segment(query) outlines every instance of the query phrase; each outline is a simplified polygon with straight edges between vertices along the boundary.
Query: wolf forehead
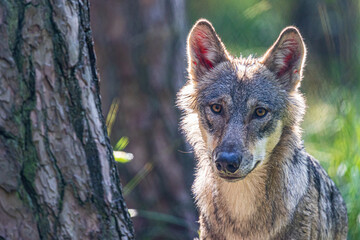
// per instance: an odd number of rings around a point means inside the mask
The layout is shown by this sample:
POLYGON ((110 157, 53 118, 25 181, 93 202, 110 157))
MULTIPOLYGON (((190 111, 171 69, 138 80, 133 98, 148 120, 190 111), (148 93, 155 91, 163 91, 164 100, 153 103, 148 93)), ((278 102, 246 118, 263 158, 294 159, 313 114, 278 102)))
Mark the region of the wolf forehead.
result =
POLYGON ((198 96, 197 100, 200 105, 206 105, 216 103, 216 101, 234 105, 241 105, 244 110, 258 104, 262 104, 262 106, 276 109, 284 106, 286 102, 287 93, 275 79, 277 77, 255 58, 250 57, 246 58, 242 58, 240 57, 227 62, 224 62, 219 64, 206 74, 203 75, 195 85, 195 91, 198 96))

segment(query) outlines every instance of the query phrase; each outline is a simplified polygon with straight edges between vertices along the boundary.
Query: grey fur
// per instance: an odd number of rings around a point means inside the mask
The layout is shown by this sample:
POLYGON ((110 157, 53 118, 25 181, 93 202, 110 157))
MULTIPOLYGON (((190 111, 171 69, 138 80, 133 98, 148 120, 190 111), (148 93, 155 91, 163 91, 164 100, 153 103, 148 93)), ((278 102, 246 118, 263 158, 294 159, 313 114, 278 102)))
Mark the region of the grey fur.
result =
POLYGON ((306 49, 301 36, 297 29, 293 27, 286 28, 275 43, 262 58, 234 58, 230 56, 209 22, 202 19, 195 24, 188 37, 189 80, 178 94, 178 106, 184 113, 181 126, 188 140, 193 147, 198 160, 196 178, 193 186, 193 190, 200 213, 200 239, 347 239, 347 214, 344 202, 337 188, 317 161, 306 152, 301 141, 300 126, 305 109, 304 99, 298 89, 302 75, 306 53, 306 49), (223 172, 216 169, 214 162, 218 153, 224 151, 231 151, 241 156, 240 166, 235 173, 223 172), (262 117, 254 115, 257 108, 263 108, 268 112, 262 117), (211 109, 212 104, 219 104, 222 108, 221 112, 215 114, 211 109))

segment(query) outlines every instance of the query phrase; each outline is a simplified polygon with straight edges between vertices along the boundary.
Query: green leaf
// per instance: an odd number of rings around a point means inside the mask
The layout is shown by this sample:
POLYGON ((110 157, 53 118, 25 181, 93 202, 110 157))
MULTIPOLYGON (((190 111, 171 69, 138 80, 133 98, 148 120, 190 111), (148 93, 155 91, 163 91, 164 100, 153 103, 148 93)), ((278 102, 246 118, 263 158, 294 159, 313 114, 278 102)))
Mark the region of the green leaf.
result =
POLYGON ((114 148, 115 151, 120 151, 125 149, 125 148, 129 143, 129 138, 127 137, 121 137, 119 141, 117 143, 114 148))
POLYGON ((113 152, 115 160, 116 161, 121 163, 125 163, 131 161, 133 158, 134 157, 132 153, 128 153, 123 151, 115 151, 113 152))

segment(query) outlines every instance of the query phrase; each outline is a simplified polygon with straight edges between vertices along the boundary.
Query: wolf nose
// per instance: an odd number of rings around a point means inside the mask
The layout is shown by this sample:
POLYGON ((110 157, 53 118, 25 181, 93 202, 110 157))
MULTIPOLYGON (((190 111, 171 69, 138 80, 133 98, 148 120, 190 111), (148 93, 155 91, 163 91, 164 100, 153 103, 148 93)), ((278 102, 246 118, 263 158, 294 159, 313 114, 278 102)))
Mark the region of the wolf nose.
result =
POLYGON ((239 155, 233 152, 220 152, 217 156, 215 162, 216 168, 220 171, 233 173, 239 168, 241 160, 241 156, 240 158, 239 155))

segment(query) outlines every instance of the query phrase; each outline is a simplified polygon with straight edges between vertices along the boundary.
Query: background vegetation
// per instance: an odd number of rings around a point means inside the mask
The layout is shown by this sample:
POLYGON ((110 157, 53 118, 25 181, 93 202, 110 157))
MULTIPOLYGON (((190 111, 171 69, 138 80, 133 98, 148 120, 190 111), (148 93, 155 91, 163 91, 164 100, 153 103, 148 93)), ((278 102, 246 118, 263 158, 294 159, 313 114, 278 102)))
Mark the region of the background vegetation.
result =
MULTIPOLYGON (((359 20, 360 10, 359 1, 327 0, 310 0, 298 1, 276 0, 228 0, 224 1, 212 0, 189 0, 185 2, 186 17, 184 23, 186 33, 197 19, 206 18, 211 21, 231 54, 236 56, 254 54, 260 57, 265 51, 276 39, 281 30, 288 25, 294 25, 298 27, 303 35, 308 49, 307 65, 301 89, 307 100, 308 107, 303 125, 305 146, 309 152, 318 159, 336 183, 345 199, 347 205, 349 218, 349 239, 360 239, 360 231, 360 112, 360 82, 359 78, 360 72, 359 64, 360 52, 360 24, 359 20)), ((145 163, 131 174, 122 179, 124 185, 131 184, 126 186, 127 202, 131 207, 138 210, 138 216, 134 218, 136 231, 140 239, 186 239, 190 236, 196 234, 196 228, 191 222, 193 218, 187 218, 173 210, 178 207, 173 200, 166 203, 167 209, 153 204, 154 200, 150 203, 145 202, 140 193, 131 197, 131 188, 136 192, 137 184, 141 187, 142 182, 146 182, 151 174, 160 174, 151 169, 156 169, 156 161, 145 159, 145 163), (133 204, 137 199, 144 204, 133 204)), ((186 154, 182 154, 181 171, 186 173, 183 178, 187 189, 190 189, 193 164, 189 164, 192 159, 186 154)), ((129 136, 129 151, 134 152, 134 160, 124 165, 136 164, 137 159, 136 148, 130 146, 138 144, 126 130, 128 125, 119 125, 120 135, 129 136)), ((186 151, 186 147, 174 142, 181 141, 181 135, 173 135, 174 146, 179 150, 186 151)), ((104 33, 94 27, 95 43, 104 37, 104 33)), ((194 212, 194 206, 190 204, 183 204, 190 214, 194 212)), ((173 105, 175 91, 166 96, 173 105)), ((179 34, 179 41, 185 41, 185 35, 179 34)), ((106 74, 105 69, 100 66, 100 75, 106 74)), ((182 69, 185 73, 185 59, 183 55, 182 69)), ((109 106, 104 106, 105 115, 109 110, 109 106)), ((119 136, 112 140, 115 146, 119 136)), ((118 108, 122 111, 121 100, 118 108)), ((175 89, 179 88, 181 84, 177 84, 175 89)), ((91 9, 96 14, 97 9, 91 9)), ((126 84, 121 87, 126 89, 126 84)), ((184 194, 190 195, 188 191, 184 194)))

